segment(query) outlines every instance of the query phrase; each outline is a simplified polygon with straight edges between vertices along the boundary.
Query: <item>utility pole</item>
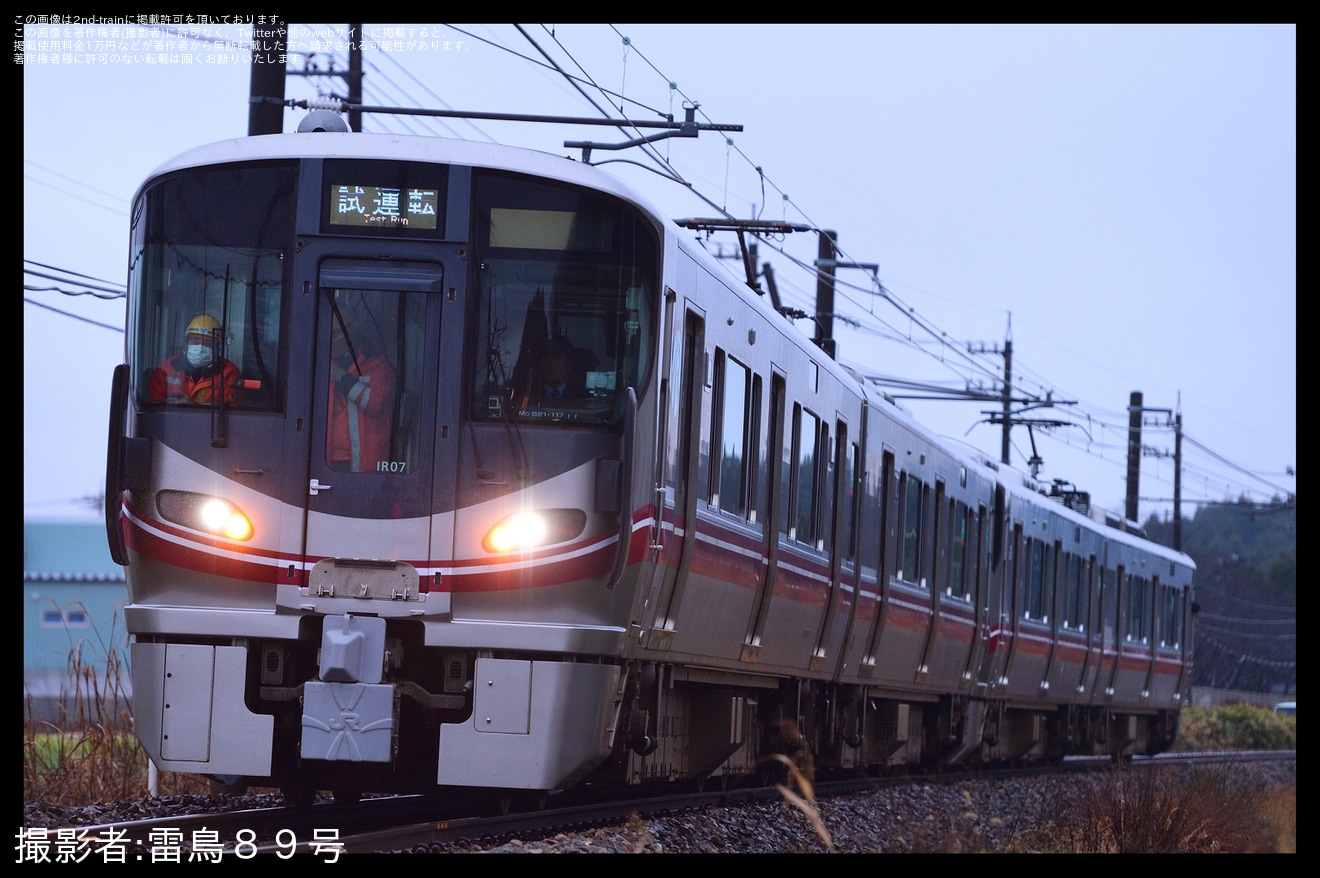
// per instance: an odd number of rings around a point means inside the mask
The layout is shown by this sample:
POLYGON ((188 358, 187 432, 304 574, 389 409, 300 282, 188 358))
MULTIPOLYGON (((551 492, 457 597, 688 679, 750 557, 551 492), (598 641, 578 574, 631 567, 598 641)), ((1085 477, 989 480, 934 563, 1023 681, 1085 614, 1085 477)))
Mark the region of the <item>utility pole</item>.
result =
POLYGON ((250 80, 248 136, 282 133, 283 124, 283 106, 286 72, 287 26, 282 19, 262 25, 254 25, 252 33, 252 66, 250 80))
MULTIPOLYGON (((343 71, 334 70, 333 58, 327 70, 320 69, 315 62, 315 53, 306 56, 302 70, 288 70, 282 62, 279 67, 278 95, 273 90, 273 82, 263 94, 270 94, 271 98, 257 98, 254 84, 253 103, 262 100, 275 105, 273 109, 277 119, 282 120, 284 78, 291 76, 310 78, 333 77, 342 80, 347 95, 332 94, 334 98, 347 105, 347 123, 351 131, 358 132, 362 131, 362 82, 364 77, 362 59, 362 23, 349 23, 347 32, 348 69, 343 71)), ((281 129, 278 125, 274 130, 260 133, 276 133, 281 129)), ((283 45, 279 51, 282 58, 286 55, 283 45)))
POLYGON ((1133 391, 1130 395, 1126 492, 1125 519, 1129 521, 1138 521, 1138 508, 1141 444, 1142 409, 1143 394, 1139 391, 1133 391))
MULTIPOLYGON (((992 348, 989 352, 1002 354, 1004 361, 1004 375, 1001 393, 1002 411, 999 417, 1002 425, 1001 452, 1001 463, 1007 465, 1011 464, 1010 447, 1011 428, 1015 422, 1012 411, 1013 400, 1012 393, 1012 359, 1011 316, 1010 312, 1007 332, 1002 350, 992 348)), ((995 423, 995 414, 990 412, 982 412, 990 415, 990 424, 995 423)), ((986 352, 985 343, 981 343, 980 352, 986 352)), ((969 352, 974 351, 969 343, 968 348, 969 352)))
POLYGON ((818 281, 815 323, 817 330, 816 344, 833 359, 837 359, 837 342, 833 337, 835 270, 839 268, 856 268, 868 271, 878 284, 878 264, 837 261, 837 233, 833 231, 821 231, 817 262, 818 281))
MULTIPOLYGON (((1000 396, 1002 407, 1000 412, 982 412, 989 415, 989 423, 1002 425, 1001 452, 1001 463, 1011 466, 1011 428, 1016 425, 1026 426, 1031 437, 1032 455, 1028 462, 1031 476, 1035 479, 1043 462, 1037 453, 1033 430, 1037 426, 1044 428, 1074 426, 1068 421, 1031 419, 1020 416, 1034 409, 1076 404, 1076 400, 1053 400, 1052 391, 1047 391, 1044 398, 1013 398, 1012 365, 1013 350, 1011 334, 1011 314, 1002 350, 995 348, 988 352, 1002 354, 1005 363, 1003 385, 1000 396), (1015 403, 1024 406, 1015 412, 1012 407, 1015 403)), ((983 343, 979 352, 987 352, 983 343)), ((975 352, 969 343, 968 352, 975 352)))
POLYGON ((832 359, 836 358, 837 346, 832 334, 834 306, 834 287, 837 232, 830 230, 822 230, 819 234, 818 259, 816 263, 818 280, 815 319, 816 335, 814 342, 832 359))
MULTIPOLYGON (((1141 430, 1143 423, 1143 415, 1148 412, 1161 413, 1170 417, 1175 433, 1174 451, 1173 548, 1181 552, 1181 457, 1182 423, 1181 412, 1166 408, 1143 407, 1141 393, 1135 391, 1130 395, 1129 448, 1127 497, 1125 515, 1128 520, 1139 522, 1137 504, 1138 497, 1139 459, 1144 450, 1141 441, 1141 430)), ((1153 456, 1168 456, 1167 452, 1160 454, 1152 451, 1153 456)), ((1163 426, 1170 426, 1167 420, 1163 426)))
POLYGON ((1174 463, 1175 467, 1174 480, 1174 515, 1173 538, 1175 551, 1181 551, 1181 468, 1182 419, 1180 410, 1175 417, 1175 440, 1174 463))
POLYGON ((1003 353, 1005 365, 1004 372, 1003 401, 1003 423, 1001 445, 1001 463, 1010 465, 1010 435, 1013 422, 1012 411, 1012 343, 1011 338, 1006 338, 1003 353))
MULTIPOLYGON (((349 105, 360 106, 362 101, 362 23, 350 23, 348 32, 349 58, 349 70, 346 79, 349 105)), ((362 132, 362 114, 360 109, 351 109, 348 114, 349 129, 355 132, 362 132)))

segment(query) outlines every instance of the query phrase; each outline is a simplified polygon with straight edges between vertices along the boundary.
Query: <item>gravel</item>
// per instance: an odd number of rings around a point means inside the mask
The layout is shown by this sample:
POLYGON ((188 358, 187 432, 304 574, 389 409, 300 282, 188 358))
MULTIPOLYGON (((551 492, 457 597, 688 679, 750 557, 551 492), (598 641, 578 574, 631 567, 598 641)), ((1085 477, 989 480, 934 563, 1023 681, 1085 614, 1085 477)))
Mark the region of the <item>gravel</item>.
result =
MULTIPOLYGON (((434 848, 435 852, 452 853, 805 853, 1000 852, 1029 850, 1033 838, 1062 806, 1084 794, 1088 781, 1077 774, 1042 778, 999 781, 964 780, 947 783, 928 782, 824 800, 819 803, 819 821, 814 823, 806 810, 786 799, 715 807, 650 818, 634 818, 619 825, 537 838, 472 841, 434 848)), ((24 810, 24 826, 55 828, 177 814, 279 806, 279 796, 178 796, 71 808, 28 803, 24 810)), ((1266 789, 1296 783, 1295 761, 1243 764, 1234 769, 1246 783, 1266 789)))

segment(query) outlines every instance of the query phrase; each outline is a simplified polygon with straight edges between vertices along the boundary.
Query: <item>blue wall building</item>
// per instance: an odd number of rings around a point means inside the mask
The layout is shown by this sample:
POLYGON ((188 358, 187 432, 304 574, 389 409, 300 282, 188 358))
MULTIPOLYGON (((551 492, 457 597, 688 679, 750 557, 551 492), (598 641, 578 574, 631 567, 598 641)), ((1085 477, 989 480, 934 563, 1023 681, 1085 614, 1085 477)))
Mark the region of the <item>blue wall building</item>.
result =
POLYGON ((127 663, 129 639, 124 627, 122 608, 128 601, 124 570, 110 558, 103 522, 97 521, 55 521, 25 520, 23 549, 24 617, 23 641, 25 714, 47 719, 57 717, 57 704, 76 711, 80 698, 101 697, 104 704, 117 687, 122 704, 132 692, 127 663))

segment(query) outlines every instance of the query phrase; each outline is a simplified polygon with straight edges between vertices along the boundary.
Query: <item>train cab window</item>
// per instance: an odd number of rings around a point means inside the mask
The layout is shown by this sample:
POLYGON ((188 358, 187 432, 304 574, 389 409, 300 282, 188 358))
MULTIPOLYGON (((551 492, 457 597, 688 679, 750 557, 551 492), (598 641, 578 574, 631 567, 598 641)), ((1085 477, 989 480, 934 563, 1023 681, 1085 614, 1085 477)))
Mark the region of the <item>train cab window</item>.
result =
POLYGON ((579 425, 619 424, 630 387, 641 389, 654 342, 657 251, 656 234, 622 203, 580 190, 508 175, 478 174, 474 184, 474 295, 467 317, 468 413, 473 420, 579 425), (558 349, 567 364, 560 394, 550 392, 541 361, 549 348, 558 349))
POLYGON ((281 335, 286 259, 293 237, 294 165, 283 164, 225 166, 166 177, 148 187, 134 207, 129 275, 130 316, 128 355, 139 405, 205 409, 213 403, 240 410, 274 410, 283 404, 281 335))

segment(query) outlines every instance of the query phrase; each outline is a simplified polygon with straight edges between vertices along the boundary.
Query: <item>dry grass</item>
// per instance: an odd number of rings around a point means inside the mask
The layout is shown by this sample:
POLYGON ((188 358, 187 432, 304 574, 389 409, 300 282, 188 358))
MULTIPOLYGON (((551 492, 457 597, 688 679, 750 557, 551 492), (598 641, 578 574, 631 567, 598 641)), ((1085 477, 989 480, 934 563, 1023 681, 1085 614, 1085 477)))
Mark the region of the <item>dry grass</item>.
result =
MULTIPOLYGON (((38 719, 30 700, 25 706, 23 775, 24 803, 43 802, 66 807, 89 803, 133 800, 148 795, 148 759, 133 734, 131 713, 120 707, 115 695, 122 690, 119 683, 123 669, 118 651, 110 651, 95 664, 84 661, 80 649, 70 653, 68 669, 72 695, 54 719, 38 719)), ((159 795, 206 793, 211 789, 208 779, 166 771, 157 778, 159 795)))
POLYGON ((1261 813, 1274 834, 1274 851, 1278 853, 1296 853, 1297 804, 1295 784, 1290 784, 1285 787, 1269 791, 1262 796, 1261 805, 1261 813))
POLYGON ((1260 788, 1231 765, 1203 767, 1139 767, 1119 765, 1090 779, 1089 794, 1057 800, 1050 810, 1057 815, 1051 823, 1023 840, 1021 851, 1064 853, 1250 853, 1295 852, 1296 815, 1295 786, 1279 789, 1260 788))
POLYGON ((830 833, 824 824, 815 798, 813 785, 810 778, 810 771, 804 771, 798 767, 797 761, 783 754, 770 754, 771 758, 784 764, 787 768, 789 778, 801 792, 796 792, 784 783, 776 783, 775 787, 788 803, 794 806, 806 816, 817 836, 829 851, 833 851, 834 847, 830 833))

